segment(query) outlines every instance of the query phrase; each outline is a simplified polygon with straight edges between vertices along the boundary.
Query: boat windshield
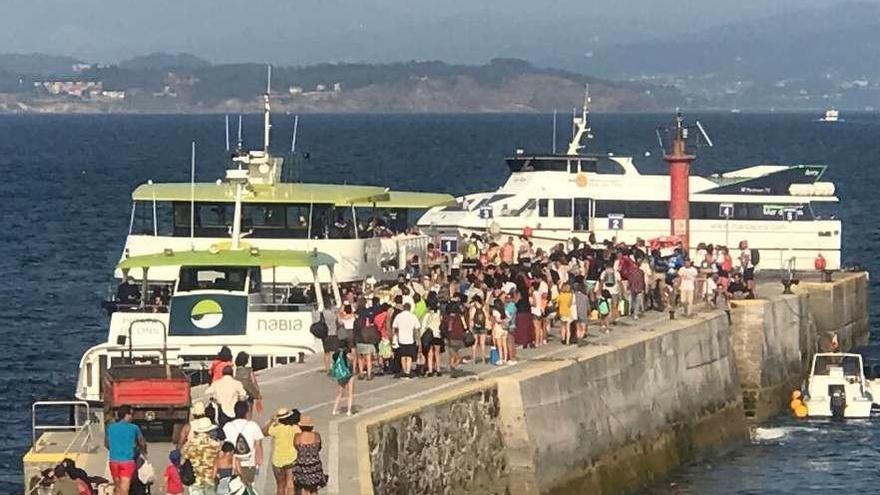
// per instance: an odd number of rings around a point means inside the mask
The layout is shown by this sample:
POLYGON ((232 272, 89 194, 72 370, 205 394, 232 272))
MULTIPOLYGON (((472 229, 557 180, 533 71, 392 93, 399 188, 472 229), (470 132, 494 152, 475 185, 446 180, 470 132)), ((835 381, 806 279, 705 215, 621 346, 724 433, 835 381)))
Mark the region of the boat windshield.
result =
POLYGON ((831 370, 835 368, 839 369, 842 368, 844 376, 858 376, 861 371, 861 367, 858 356, 816 356, 813 375, 832 375, 831 370))
POLYGON ((177 292, 186 292, 200 290, 244 291, 247 277, 248 267, 182 267, 180 273, 177 292))

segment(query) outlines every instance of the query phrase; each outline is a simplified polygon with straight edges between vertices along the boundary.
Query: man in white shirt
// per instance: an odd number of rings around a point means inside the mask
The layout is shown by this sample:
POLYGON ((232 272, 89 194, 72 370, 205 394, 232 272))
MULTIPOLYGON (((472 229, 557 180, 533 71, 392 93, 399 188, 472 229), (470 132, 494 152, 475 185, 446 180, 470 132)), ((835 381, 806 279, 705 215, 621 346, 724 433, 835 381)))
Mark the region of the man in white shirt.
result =
POLYGON ((421 325, 418 319, 412 311, 410 303, 404 303, 402 311, 394 318, 393 327, 399 346, 398 351, 401 357, 401 364, 404 379, 411 379, 411 370, 413 361, 418 355, 419 332, 421 325))
POLYGON ((218 426, 221 428, 229 421, 235 417, 235 407, 236 403, 247 398, 247 394, 241 382, 233 378, 233 369, 231 365, 224 368, 222 377, 214 382, 207 388, 205 392, 207 396, 214 399, 220 406, 220 414, 218 420, 218 426))
POLYGON ((678 276, 680 280, 680 292, 681 302, 685 310, 685 316, 690 316, 692 306, 694 302, 694 295, 696 280, 699 274, 698 270, 693 265, 692 260, 688 258, 685 262, 684 268, 679 269, 678 276))
POLYGON ((255 422, 249 419, 250 412, 247 402, 241 401, 236 403, 234 407, 235 419, 227 423, 223 428, 225 440, 235 446, 234 457, 239 462, 242 481, 249 487, 253 484, 257 471, 263 463, 263 456, 262 441, 264 435, 259 425, 255 422))

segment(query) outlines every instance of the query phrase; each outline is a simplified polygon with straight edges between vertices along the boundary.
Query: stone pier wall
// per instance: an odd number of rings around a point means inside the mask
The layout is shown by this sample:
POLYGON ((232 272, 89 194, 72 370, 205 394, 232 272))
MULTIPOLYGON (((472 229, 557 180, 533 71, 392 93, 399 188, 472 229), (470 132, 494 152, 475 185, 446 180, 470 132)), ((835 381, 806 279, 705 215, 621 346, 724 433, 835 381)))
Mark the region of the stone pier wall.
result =
POLYGON ((830 341, 830 335, 837 334, 842 351, 867 342, 869 330, 868 313, 868 281, 866 273, 836 275, 838 279, 831 283, 805 283, 795 288, 795 295, 779 295, 766 299, 737 301, 732 313, 731 345, 736 356, 737 372, 742 386, 743 404, 747 419, 755 421, 763 421, 787 409, 791 391, 800 387, 804 379, 808 375, 812 357, 817 350, 820 337, 830 341))
POLYGON ((833 284, 802 284, 795 295, 775 296, 767 300, 740 302, 732 313, 732 326, 723 312, 705 313, 693 319, 664 321, 642 331, 620 334, 605 345, 583 347, 562 358, 528 362, 512 374, 464 384, 444 395, 418 400, 378 416, 363 418, 358 427, 362 494, 393 495, 415 494, 564 495, 628 493, 655 483, 685 462, 728 448, 747 439, 747 419, 762 420, 784 410, 790 391, 800 385, 821 335, 836 331, 843 350, 868 339, 868 274, 839 274, 833 284))

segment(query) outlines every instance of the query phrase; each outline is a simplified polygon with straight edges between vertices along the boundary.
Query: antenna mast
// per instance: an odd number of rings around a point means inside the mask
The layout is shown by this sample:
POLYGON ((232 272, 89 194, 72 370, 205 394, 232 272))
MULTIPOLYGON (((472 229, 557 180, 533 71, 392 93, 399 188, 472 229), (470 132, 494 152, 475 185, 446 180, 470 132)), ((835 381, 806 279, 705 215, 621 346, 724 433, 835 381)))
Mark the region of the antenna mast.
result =
POLYGON ((270 131, 271 127, 270 118, 270 104, 271 82, 271 65, 267 65, 267 85, 266 92, 264 95, 264 150, 268 155, 270 142, 270 131))
POLYGON ((573 134, 567 150, 567 155, 578 155, 580 151, 586 147, 586 144, 581 142, 587 139, 592 139, 593 137, 589 123, 589 117, 591 101, 589 94, 589 84, 585 86, 584 103, 582 109, 582 113, 580 117, 576 116, 575 110, 573 108, 572 117, 572 126, 573 134))

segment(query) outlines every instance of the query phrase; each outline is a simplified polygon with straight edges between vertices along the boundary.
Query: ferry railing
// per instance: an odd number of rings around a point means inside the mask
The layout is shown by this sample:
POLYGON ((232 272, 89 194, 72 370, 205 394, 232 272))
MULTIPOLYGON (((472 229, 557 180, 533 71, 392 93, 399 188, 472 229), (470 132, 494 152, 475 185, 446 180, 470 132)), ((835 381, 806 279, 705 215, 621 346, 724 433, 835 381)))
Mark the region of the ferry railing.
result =
MULTIPOLYGON (((74 441, 68 446, 68 450, 83 431, 90 431, 89 427, 92 423, 91 409, 87 401, 37 401, 32 404, 32 445, 36 445, 38 433, 49 431, 75 431, 74 441), (37 408, 57 407, 73 408, 72 415, 72 424, 61 425, 57 424, 38 424, 37 415, 37 408), (81 421, 80 408, 84 409, 85 413, 85 420, 81 421)), ((65 449, 65 454, 69 451, 65 449)))

